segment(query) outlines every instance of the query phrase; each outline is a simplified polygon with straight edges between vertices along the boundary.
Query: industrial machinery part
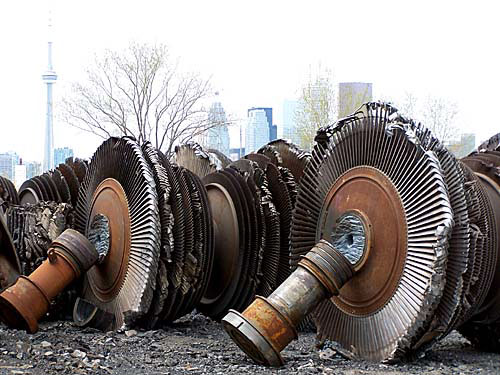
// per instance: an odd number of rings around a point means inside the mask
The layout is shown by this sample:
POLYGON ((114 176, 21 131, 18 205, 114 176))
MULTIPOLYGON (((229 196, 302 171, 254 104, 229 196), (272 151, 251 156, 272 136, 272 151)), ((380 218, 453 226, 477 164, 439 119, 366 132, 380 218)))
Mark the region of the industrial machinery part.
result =
POLYGON ((338 242, 342 251, 338 250, 325 240, 321 240, 315 247, 301 259, 297 268, 286 281, 282 284, 267 298, 259 297, 241 314, 236 311, 231 310, 222 321, 224 328, 240 348, 248 355, 258 363, 273 366, 281 366, 284 362, 280 353, 288 343, 297 338, 296 328, 303 318, 317 306, 323 300, 339 293, 340 288, 354 276, 355 271, 360 269, 364 263, 364 255, 368 253, 371 243, 369 223, 361 216, 356 213, 348 213, 349 219, 353 221, 357 231, 353 232, 349 226, 338 226, 336 231, 337 239, 344 239, 338 242), (345 238, 352 235, 354 234, 356 243, 348 244, 345 238))
MULTIPOLYGON (((92 315, 99 311, 113 314, 111 330, 128 325, 140 325, 147 328, 152 328, 162 323, 172 322, 193 310, 207 290, 214 257, 213 252, 214 239, 211 213, 207 193, 199 177, 184 167, 173 164, 147 141, 141 147, 133 138, 125 137, 120 139, 112 138, 102 144, 93 156, 81 188, 75 216, 76 228, 90 238, 89 223, 100 214, 109 219, 111 248, 108 255, 85 275, 83 294, 74 311, 75 319, 89 325, 96 324, 96 328, 104 328, 99 319, 92 319, 92 315)), ((189 155, 194 155, 190 147, 177 149, 189 162, 189 155)))
POLYGON ((277 165, 287 168, 293 175, 296 181, 299 182, 307 166, 311 157, 311 154, 301 149, 291 142, 281 139, 277 139, 270 142, 257 151, 272 158, 274 157, 278 164, 277 165))
POLYGON ((175 163, 186 168, 201 178, 217 170, 216 162, 207 152, 206 153, 198 143, 190 142, 185 144, 175 147, 175 163))
POLYGON ((76 173, 77 172, 82 179, 86 172, 86 163, 78 159, 78 162, 69 164, 61 164, 55 169, 25 181, 19 189, 19 200, 13 203, 22 205, 35 204, 41 201, 47 201, 59 203, 70 203, 75 207, 78 195, 79 183, 76 173))
MULTIPOLYGON (((113 329, 119 328, 129 321, 134 321, 147 313, 151 303, 157 274, 160 239, 160 222, 155 184, 152 172, 135 140, 126 138, 110 138, 99 147, 92 158, 80 189, 75 215, 75 228, 81 233, 88 236, 91 222, 96 215, 104 215, 109 219, 110 233, 110 250, 104 260, 90 269, 84 276, 82 297, 105 311, 112 313, 115 317, 113 329)), ((84 169, 84 163, 80 163, 80 169, 84 169)))
POLYGON ((471 180, 471 185, 478 190, 478 194, 481 217, 485 219, 478 238, 483 244, 482 254, 477 254, 473 265, 475 270, 471 278, 475 281, 468 296, 472 305, 459 330, 463 334, 475 345, 482 350, 500 352, 500 225, 500 154, 498 150, 498 136, 493 136, 486 147, 479 152, 474 152, 465 158, 461 159, 466 169, 471 168, 467 173, 471 180), (477 265, 479 260, 482 264, 477 265))
POLYGON ((14 184, 8 179, 0 175, 0 209, 5 212, 9 204, 19 204, 19 197, 15 188, 14 184))
POLYGON ((215 160, 215 163, 218 169, 222 169, 228 167, 229 165, 232 161, 228 157, 218 150, 214 149, 209 149, 207 150, 208 154, 212 157, 212 160, 215 160))
MULTIPOLYGON (((497 150, 497 139, 490 140, 482 149, 459 161, 423 126, 401 116, 393 106, 380 103, 367 103, 351 116, 318 131, 312 156, 302 177, 292 220, 292 263, 299 262, 318 241, 327 240, 337 250, 356 245, 360 237, 359 222, 368 223, 372 237, 368 252, 363 255, 363 265, 335 296, 323 300, 314 313, 320 340, 334 340, 355 358, 390 361, 428 348, 456 327, 481 349, 500 351, 500 255, 499 227, 500 219, 500 154, 497 150)), ((269 304, 274 294, 265 303, 260 298, 241 316, 232 311, 224 320, 235 341, 256 360, 268 364, 280 364, 279 352, 283 344, 255 314, 281 302, 293 310, 297 308, 296 297, 282 294, 283 299, 269 304)), ((292 337, 283 319, 275 324, 292 337)), ((268 153, 269 157, 281 158, 280 152, 268 153)), ((349 259, 358 252, 343 253, 349 259)), ((275 293, 290 281, 291 276, 275 293)), ((339 272, 333 268, 328 272, 339 272)))
POLYGON ((20 276, 14 285, 3 291, 0 295, 0 319, 10 327, 24 329, 31 333, 38 331, 38 320, 45 315, 49 308, 51 300, 75 279, 91 267, 98 260, 98 254, 93 245, 82 235, 72 229, 68 229, 55 240, 51 245, 48 252, 48 259, 28 277, 20 276))
POLYGON ((0 215, 0 291, 1 291, 13 284, 21 273, 21 267, 10 233, 8 229, 3 215, 0 215))
POLYGON ((114 325, 115 316, 113 314, 103 310, 99 308, 90 302, 78 297, 75 302, 73 312, 73 318, 74 324, 80 327, 90 327, 99 329, 102 331, 107 331, 111 330, 114 325))

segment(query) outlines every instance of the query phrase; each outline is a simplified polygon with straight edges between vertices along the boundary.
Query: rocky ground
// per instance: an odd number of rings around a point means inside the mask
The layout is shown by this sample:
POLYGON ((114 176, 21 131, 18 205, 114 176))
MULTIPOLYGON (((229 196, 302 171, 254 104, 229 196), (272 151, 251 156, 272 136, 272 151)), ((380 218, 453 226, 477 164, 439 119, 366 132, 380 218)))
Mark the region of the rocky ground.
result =
POLYGON ((253 364, 232 342, 218 324, 200 315, 196 315, 184 319, 172 326, 153 331, 134 331, 102 333, 91 329, 80 330, 68 322, 43 323, 39 332, 33 335, 0 326, 0 374, 34 374, 38 375, 55 374, 118 374, 122 375, 163 374, 238 374, 242 373, 263 374, 273 373, 284 374, 347 374, 351 375, 380 374, 500 374, 500 355, 479 352, 472 348, 468 342, 457 333, 453 333, 424 357, 413 362, 393 365, 378 364, 351 361, 342 357, 330 348, 319 350, 315 348, 315 335, 311 333, 301 335, 300 339, 292 343, 283 353, 286 363, 283 368, 275 370, 253 364))

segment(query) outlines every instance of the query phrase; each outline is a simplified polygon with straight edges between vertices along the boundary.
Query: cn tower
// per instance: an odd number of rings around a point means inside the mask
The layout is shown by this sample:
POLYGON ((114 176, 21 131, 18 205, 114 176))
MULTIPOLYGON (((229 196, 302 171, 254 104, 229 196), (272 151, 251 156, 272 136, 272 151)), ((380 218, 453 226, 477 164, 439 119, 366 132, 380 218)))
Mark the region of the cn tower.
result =
POLYGON ((44 149, 43 172, 53 168, 54 168, 54 155, 53 150, 54 146, 53 133, 53 108, 52 85, 56 82, 57 78, 56 72, 53 70, 52 59, 52 52, 51 29, 52 27, 50 18, 49 21, 48 53, 48 65, 47 69, 42 76, 43 81, 47 87, 47 99, 46 116, 45 139, 44 149))

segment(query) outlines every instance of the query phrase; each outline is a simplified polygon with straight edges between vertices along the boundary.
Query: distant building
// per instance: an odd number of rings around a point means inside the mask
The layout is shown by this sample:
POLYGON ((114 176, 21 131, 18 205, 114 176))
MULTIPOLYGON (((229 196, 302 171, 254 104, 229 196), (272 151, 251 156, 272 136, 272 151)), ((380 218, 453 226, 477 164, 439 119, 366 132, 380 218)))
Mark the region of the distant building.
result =
POLYGON ((218 99, 218 93, 216 93, 216 101, 211 106, 208 115, 208 122, 214 125, 205 133, 202 145, 208 149, 215 149, 221 152, 227 156, 230 154, 230 141, 228 128, 227 123, 228 125, 226 114, 221 103, 218 99))
POLYGON ((296 113, 300 103, 296 100, 285 100, 283 104, 283 133, 282 138, 289 140, 294 143, 298 145, 300 142, 300 138, 297 130, 296 117, 296 113))
POLYGON ((272 108, 266 107, 255 107, 248 109, 247 114, 249 119, 251 112, 257 110, 261 110, 265 112, 266 117, 268 125, 268 141, 264 142, 266 143, 270 142, 269 141, 277 139, 277 126, 273 124, 273 115, 272 108))
POLYGON ((14 181, 15 171, 15 167, 19 162, 19 156, 14 152, 9 152, 5 153, 0 153, 0 175, 7 178, 12 181, 14 181))
POLYGON ((238 148, 231 148, 229 151, 229 158, 234 161, 238 160, 239 159, 245 155, 245 147, 242 147, 241 149, 237 147, 238 148))
POLYGON ((470 153, 475 149, 475 134, 471 133, 465 133, 460 135, 460 140, 456 141, 451 141, 447 146, 448 150, 452 152, 456 158, 462 158, 466 156, 470 153))
POLYGON ((60 164, 63 164, 67 158, 72 157, 74 156, 73 151, 73 149, 66 147, 62 148, 55 148, 54 151, 54 167, 56 167, 60 164))
POLYGON ((42 171, 41 170, 41 164, 40 162, 32 161, 27 161, 29 162, 25 162, 26 170, 26 179, 31 179, 32 177, 41 175, 42 171))
POLYGON ((272 121, 272 108, 252 108, 248 110, 248 115, 245 138, 245 150, 246 154, 256 151, 261 147, 269 142, 270 138, 270 132, 272 121))
POLYGON ((354 82, 345 82, 339 83, 338 98, 338 117, 343 118, 350 115, 354 112, 364 103, 372 100, 372 83, 354 82))
POLYGON ((22 162, 20 159, 20 164, 15 165, 14 180, 13 182, 17 189, 19 189, 24 181, 26 181, 27 177, 27 173, 26 165, 22 164, 22 162))

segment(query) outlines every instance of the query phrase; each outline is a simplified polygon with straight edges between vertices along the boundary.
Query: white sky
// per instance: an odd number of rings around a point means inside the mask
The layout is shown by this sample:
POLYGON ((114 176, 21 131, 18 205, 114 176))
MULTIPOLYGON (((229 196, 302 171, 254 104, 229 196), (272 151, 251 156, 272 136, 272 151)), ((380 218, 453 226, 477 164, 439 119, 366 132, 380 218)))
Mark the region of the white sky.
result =
MULTIPOLYGON (((237 118, 246 118, 246 109, 253 106, 272 106, 276 123, 280 126, 283 99, 295 97, 311 66, 321 65, 334 71, 336 81, 366 81, 374 84, 374 96, 396 97, 408 90, 423 98, 428 94, 443 96, 459 104, 459 124, 464 131, 477 133, 477 143, 500 131, 500 121, 493 115, 499 104, 500 72, 500 23, 498 19, 500 7, 496 1, 285 1, 140 1, 52 0, 54 67, 59 77, 55 87, 56 115, 58 110, 57 104, 71 81, 82 79, 84 69, 93 59, 95 54, 106 48, 121 48, 127 46, 130 40, 167 43, 173 55, 180 57, 181 67, 212 77, 213 87, 221 92, 222 103, 228 113, 237 118)), ((46 68, 48 1, 13 1, 1 0, 0 5, 0 27, 2 88, 0 94, 0 152, 14 150, 27 160, 42 160, 43 134, 45 123, 45 88, 40 76, 46 68)), ((55 125, 55 147, 72 146, 78 156, 89 157, 100 143, 99 139, 67 127, 56 118, 55 125)))

